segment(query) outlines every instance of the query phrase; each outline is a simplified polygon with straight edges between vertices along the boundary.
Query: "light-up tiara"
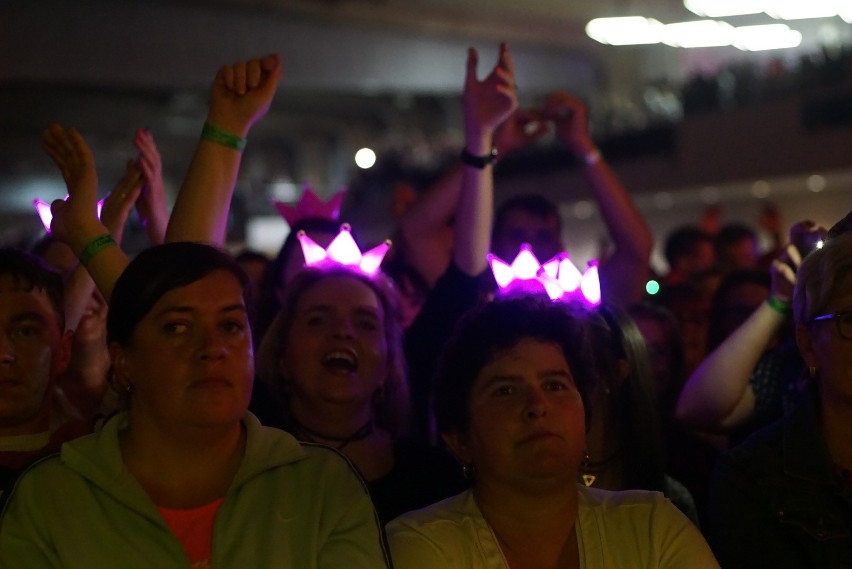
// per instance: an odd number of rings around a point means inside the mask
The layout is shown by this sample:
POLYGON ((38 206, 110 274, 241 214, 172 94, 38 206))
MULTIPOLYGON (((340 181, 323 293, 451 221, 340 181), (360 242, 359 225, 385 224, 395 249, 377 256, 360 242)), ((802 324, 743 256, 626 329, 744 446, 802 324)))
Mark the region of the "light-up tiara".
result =
POLYGON ((542 265, 535 256, 530 245, 525 242, 510 265, 492 253, 488 255, 488 261, 500 291, 504 294, 512 292, 531 293, 539 293, 543 289, 552 300, 581 300, 592 307, 601 303, 601 295, 598 265, 596 261, 591 261, 585 273, 581 273, 570 259, 567 252, 560 253, 542 265))
POLYGON ((280 214, 287 222, 291 227, 301 220, 308 218, 319 218, 328 219, 334 221, 338 219, 344 195, 344 190, 340 190, 327 201, 323 201, 317 196, 309 185, 305 185, 304 191, 300 200, 296 206, 291 206, 273 199, 273 203, 280 214))
MULTIPOLYGON (((50 227, 52 220, 51 204, 40 199, 36 199, 32 202, 46 231, 50 234, 50 227)), ((100 218, 104 201, 103 199, 97 202, 97 212, 98 218, 100 218)), ((67 201, 69 196, 67 195, 63 199, 67 201)))
POLYGON ((371 249, 363 254, 351 235, 351 227, 344 223, 338 234, 326 249, 318 244, 303 231, 299 231, 297 234, 307 266, 341 265, 358 270, 373 277, 378 271, 382 261, 392 242, 388 240, 371 249))

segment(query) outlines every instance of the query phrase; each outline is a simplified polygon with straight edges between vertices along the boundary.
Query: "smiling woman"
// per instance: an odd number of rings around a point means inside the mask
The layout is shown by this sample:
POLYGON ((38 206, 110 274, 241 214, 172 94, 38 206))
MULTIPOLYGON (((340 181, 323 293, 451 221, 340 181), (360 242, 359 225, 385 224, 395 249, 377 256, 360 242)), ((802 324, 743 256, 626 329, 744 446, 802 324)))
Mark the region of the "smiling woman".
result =
POLYGON ((405 511, 420 507, 458 491, 463 483, 451 458, 441 451, 406 438, 409 402, 395 293, 383 276, 372 276, 340 265, 321 269, 308 267, 295 277, 287 287, 281 310, 262 340, 258 355, 259 389, 252 406, 266 423, 284 428, 300 439, 335 447, 352 460, 366 480, 380 519, 385 522, 405 511))
POLYGON ((530 297, 496 301, 468 314, 459 324, 445 351, 439 371, 435 402, 438 429, 473 481, 473 489, 424 509, 401 516, 386 526, 395 568, 423 568, 618 567, 719 568, 698 530, 660 493, 640 491, 611 492, 577 485, 585 444, 584 401, 594 380, 593 349, 589 343, 587 316, 564 305, 530 297))

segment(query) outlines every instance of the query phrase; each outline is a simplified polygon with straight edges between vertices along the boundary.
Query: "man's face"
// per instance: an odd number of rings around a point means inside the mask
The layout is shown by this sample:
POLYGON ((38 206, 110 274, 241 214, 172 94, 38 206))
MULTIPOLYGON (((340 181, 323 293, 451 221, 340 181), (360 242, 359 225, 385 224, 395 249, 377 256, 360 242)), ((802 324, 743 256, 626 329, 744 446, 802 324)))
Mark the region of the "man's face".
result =
POLYGON ((70 357, 70 334, 63 334, 60 321, 46 292, 38 287, 28 291, 10 275, 2 275, 0 279, 0 435, 32 434, 46 429, 49 421, 49 389, 55 377, 64 371, 70 357))
POLYGON ((559 220, 554 216, 540 216, 521 209, 513 209, 506 213, 499 228, 494 232, 492 247, 494 254, 510 264, 524 243, 530 244, 538 260, 543 263, 555 256, 562 250, 559 228, 559 220))

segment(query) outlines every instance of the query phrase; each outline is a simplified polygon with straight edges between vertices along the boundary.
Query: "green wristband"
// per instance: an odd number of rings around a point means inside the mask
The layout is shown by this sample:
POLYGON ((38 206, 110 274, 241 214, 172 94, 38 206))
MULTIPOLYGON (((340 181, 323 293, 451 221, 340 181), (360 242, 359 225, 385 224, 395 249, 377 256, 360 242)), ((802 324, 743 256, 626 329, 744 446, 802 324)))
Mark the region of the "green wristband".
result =
POLYGON ((109 233, 106 233, 94 238, 83 248, 78 256, 81 264, 86 265, 90 262, 93 257, 103 250, 110 247, 117 246, 117 244, 113 238, 109 233))
POLYGON ((774 310, 779 313, 785 316, 790 315, 792 311, 790 304, 781 300, 774 296, 769 296, 766 301, 769 306, 774 310))
POLYGON ((205 121, 201 135, 201 139, 216 143, 241 152, 245 147, 247 143, 247 139, 234 134, 205 121))

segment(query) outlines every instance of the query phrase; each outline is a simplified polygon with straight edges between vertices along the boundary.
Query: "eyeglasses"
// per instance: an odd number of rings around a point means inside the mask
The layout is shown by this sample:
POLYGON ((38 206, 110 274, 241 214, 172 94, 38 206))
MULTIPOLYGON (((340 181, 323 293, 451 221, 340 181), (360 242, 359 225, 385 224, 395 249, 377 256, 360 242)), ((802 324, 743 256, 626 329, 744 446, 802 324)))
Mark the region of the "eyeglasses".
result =
POLYGON ((836 323, 838 334, 843 338, 847 340, 852 340, 852 310, 847 310, 818 316, 812 319, 811 322, 818 322, 833 319, 836 323))

